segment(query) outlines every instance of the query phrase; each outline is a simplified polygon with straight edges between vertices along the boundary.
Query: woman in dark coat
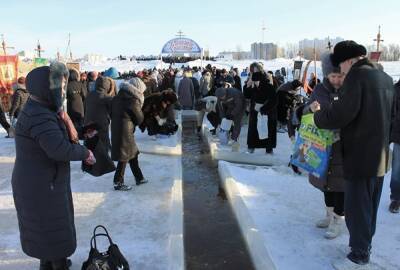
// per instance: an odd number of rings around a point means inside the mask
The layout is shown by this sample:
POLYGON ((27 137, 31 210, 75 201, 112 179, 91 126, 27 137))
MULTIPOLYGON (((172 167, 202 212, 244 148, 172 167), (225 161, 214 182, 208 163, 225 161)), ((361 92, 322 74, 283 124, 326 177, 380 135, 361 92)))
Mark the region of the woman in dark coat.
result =
POLYGON ((27 255, 41 260, 40 270, 63 270, 68 269, 66 258, 72 255, 76 248, 76 236, 74 222, 74 212, 70 181, 70 161, 86 160, 87 165, 94 164, 94 159, 92 153, 84 147, 78 144, 71 143, 67 131, 67 127, 63 120, 65 114, 61 111, 65 85, 69 72, 63 63, 54 63, 49 67, 45 66, 34 69, 27 75, 26 84, 31 96, 20 114, 16 127, 16 158, 12 178, 13 195, 19 224, 21 245, 23 250, 27 255))
POLYGON ((275 147, 276 149, 277 131, 277 110, 276 89, 269 81, 263 67, 258 63, 253 63, 250 67, 251 74, 244 87, 244 91, 245 98, 250 99, 250 107, 247 142, 248 146, 248 152, 253 153, 255 148, 265 148, 267 154, 272 154, 275 147), (257 126, 258 104, 261 106, 258 111, 262 114, 268 116, 268 138, 260 140, 258 135, 257 126))
POLYGON ((70 75, 67 87, 67 111, 77 131, 81 135, 83 125, 84 121, 84 103, 86 95, 86 90, 85 85, 80 82, 80 76, 79 72, 75 69, 70 69, 69 71, 70 75))
POLYGON ((135 127, 141 124, 144 118, 141 108, 144 100, 144 92, 146 89, 146 85, 138 78, 133 78, 130 82, 121 84, 119 92, 112 102, 112 120, 111 125, 112 147, 112 159, 119 162, 118 163, 114 178, 114 190, 127 191, 133 188, 124 184, 124 174, 127 163, 129 163, 137 185, 143 184, 147 182, 144 178, 138 163, 138 158, 139 152, 134 137, 135 127))
POLYGON ((17 84, 17 88, 14 93, 12 99, 12 104, 9 113, 10 119, 14 118, 18 118, 19 113, 22 109, 23 107, 26 103, 29 97, 29 93, 26 89, 25 82, 25 77, 19 77, 18 80, 17 84))
POLYGON ((85 119, 84 121, 85 125, 96 123, 99 128, 98 132, 100 140, 106 145, 108 149, 111 149, 111 145, 109 137, 109 127, 111 119, 110 115, 111 109, 112 97, 107 94, 111 91, 113 86, 110 78, 104 77, 98 77, 96 81, 95 87, 95 91, 89 93, 86 99, 85 104, 85 119))
POLYGON ((140 127, 143 133, 147 127, 148 135, 151 136, 159 134, 166 135, 170 135, 176 132, 178 128, 175 119, 174 107, 177 102, 177 96, 172 89, 168 89, 159 93, 153 94, 145 98, 144 104, 142 109, 144 116, 144 120, 140 127))
MULTIPOLYGON (((339 131, 335 131, 336 135, 336 141, 332 146, 332 150, 326 176, 318 178, 310 174, 309 176, 309 180, 312 185, 324 192, 324 196, 327 214, 325 218, 317 222, 316 226, 320 228, 328 228, 324 238, 331 239, 336 238, 341 232, 341 228, 344 222, 344 185, 343 162, 342 144, 339 138, 339 131)), ((343 82, 343 77, 340 73, 339 68, 335 68, 332 64, 330 58, 330 54, 326 54, 321 56, 321 61, 324 78, 322 83, 316 85, 308 103, 310 104, 317 100, 322 108, 329 107, 331 103, 339 99, 339 89, 343 82)), ((310 112, 309 106, 306 105, 304 113, 310 112)))

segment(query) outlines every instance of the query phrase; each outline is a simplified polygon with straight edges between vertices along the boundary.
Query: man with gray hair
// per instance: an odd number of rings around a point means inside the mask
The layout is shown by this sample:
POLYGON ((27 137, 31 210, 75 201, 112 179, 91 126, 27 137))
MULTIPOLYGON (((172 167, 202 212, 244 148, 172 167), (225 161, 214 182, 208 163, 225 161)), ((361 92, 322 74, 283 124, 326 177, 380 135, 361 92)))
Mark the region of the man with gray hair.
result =
POLYGON ((311 110, 315 112, 314 117, 315 124, 320 128, 327 129, 341 129, 341 135, 345 184, 345 206, 346 222, 350 235, 349 245, 351 249, 346 260, 333 264, 334 268, 339 270, 352 269, 360 269, 361 265, 367 265, 370 260, 371 247, 372 239, 375 233, 377 213, 381 195, 384 176, 388 170, 389 156, 389 140, 392 104, 394 92, 392 78, 378 68, 365 57, 367 53, 365 47, 353 41, 344 41, 336 44, 332 58, 333 65, 339 66, 342 73, 346 76, 341 91, 340 98, 328 107, 320 109, 318 102, 311 103, 311 110))

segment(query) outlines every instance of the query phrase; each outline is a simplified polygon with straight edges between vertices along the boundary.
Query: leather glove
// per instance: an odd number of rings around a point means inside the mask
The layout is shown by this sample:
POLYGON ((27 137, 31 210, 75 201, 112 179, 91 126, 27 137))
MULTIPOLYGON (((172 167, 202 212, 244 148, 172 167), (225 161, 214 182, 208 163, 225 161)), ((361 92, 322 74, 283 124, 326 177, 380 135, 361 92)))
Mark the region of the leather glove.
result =
POLYGON ((91 150, 87 150, 89 151, 89 155, 84 161, 85 164, 88 165, 94 165, 96 162, 96 158, 94 156, 92 151, 91 150))

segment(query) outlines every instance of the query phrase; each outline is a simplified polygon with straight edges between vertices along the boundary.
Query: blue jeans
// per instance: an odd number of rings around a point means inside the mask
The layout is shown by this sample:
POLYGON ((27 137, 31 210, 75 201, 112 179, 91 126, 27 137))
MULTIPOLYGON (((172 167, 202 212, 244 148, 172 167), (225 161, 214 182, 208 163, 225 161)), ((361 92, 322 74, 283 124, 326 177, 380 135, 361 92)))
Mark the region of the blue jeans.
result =
POLYGON ((394 200, 400 200, 400 144, 394 143, 393 154, 392 165, 391 184, 390 182, 391 194, 391 199, 394 200))

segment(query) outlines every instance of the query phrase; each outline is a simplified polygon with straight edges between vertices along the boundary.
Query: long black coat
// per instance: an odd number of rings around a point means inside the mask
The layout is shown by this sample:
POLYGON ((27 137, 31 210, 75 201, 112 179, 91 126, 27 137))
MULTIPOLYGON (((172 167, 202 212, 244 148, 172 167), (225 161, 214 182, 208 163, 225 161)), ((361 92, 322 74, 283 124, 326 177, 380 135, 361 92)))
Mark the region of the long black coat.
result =
MULTIPOLYGON (((21 245, 24 252, 29 256, 41 259, 53 260, 67 257, 73 254, 76 248, 76 238, 74 222, 74 213, 70 182, 70 161, 83 160, 88 157, 88 150, 82 146, 70 143, 64 124, 58 118, 55 112, 39 102, 29 99, 19 116, 16 128, 16 158, 12 176, 12 186, 15 205, 19 224, 21 245)), ((31 72, 27 77, 27 87, 31 94, 41 99, 45 102, 49 102, 48 98, 49 86, 49 67, 42 67, 31 72)))
POLYGON ((111 105, 112 101, 112 97, 107 95, 107 91, 111 88, 111 84, 109 80, 105 77, 99 77, 96 81, 95 91, 89 93, 86 99, 85 104, 86 108, 85 119, 85 124, 95 123, 99 126, 100 132, 108 132, 110 121, 111 105))
POLYGON ((391 137, 391 142, 395 143, 400 144, 400 79, 399 81, 395 86, 395 97, 393 101, 392 118, 391 137))
POLYGON ((12 100, 12 104, 9 113, 10 117, 14 117, 18 118, 19 113, 22 109, 23 107, 26 103, 29 97, 29 94, 25 87, 19 86, 15 92, 14 92, 12 100))
POLYGON ((277 139, 276 132, 277 134, 277 103, 276 90, 274 86, 270 84, 267 80, 266 74, 263 72, 260 83, 258 87, 247 87, 247 83, 243 88, 243 92, 245 97, 250 100, 250 108, 248 128, 248 132, 247 143, 249 148, 261 148, 272 149, 276 147, 277 139), (255 103, 264 104, 263 108, 268 116, 268 138, 260 141, 257 129, 257 111, 255 111, 255 103))
POLYGON ((139 152, 134 138, 135 126, 142 124, 144 117, 141 109, 141 105, 139 99, 135 95, 132 89, 133 85, 129 85, 129 87, 121 88, 117 96, 113 99, 112 106, 111 139, 112 137, 112 159, 116 161, 128 161, 137 156, 139 152))
POLYGON ((69 81, 67 85, 66 98, 67 96, 67 110, 68 114, 73 122, 80 120, 83 120, 84 116, 84 103, 86 91, 85 85, 79 81, 79 72, 71 68, 70 73, 69 81))
POLYGON ((346 77, 340 93, 341 93, 340 99, 332 104, 329 108, 324 108, 314 114, 314 121, 319 128, 330 129, 341 129, 341 138, 344 163, 344 175, 346 179, 356 181, 359 179, 384 176, 388 169, 389 155, 389 141, 392 105, 394 93, 393 82, 392 78, 382 71, 378 70, 368 59, 363 59, 353 65, 346 77))

